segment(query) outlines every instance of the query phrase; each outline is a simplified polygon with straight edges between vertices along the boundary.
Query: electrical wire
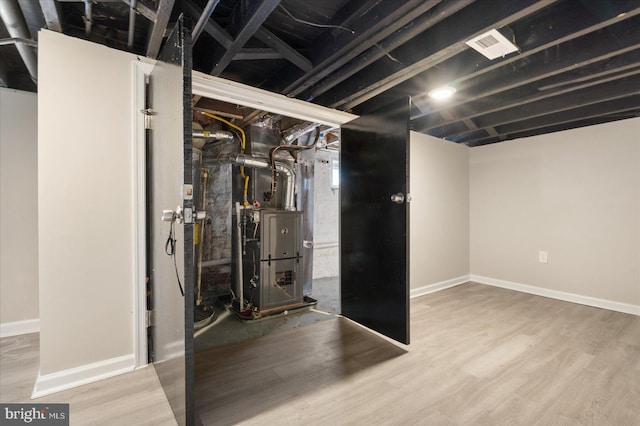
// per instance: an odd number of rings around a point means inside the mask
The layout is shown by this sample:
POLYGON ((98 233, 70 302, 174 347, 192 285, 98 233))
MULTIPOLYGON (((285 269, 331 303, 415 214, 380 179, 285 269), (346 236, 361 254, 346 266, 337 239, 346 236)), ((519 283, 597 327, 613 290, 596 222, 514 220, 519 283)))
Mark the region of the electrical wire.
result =
POLYGON ((174 228, 175 221, 171 221, 170 230, 169 235, 165 244, 165 250, 166 254, 173 258, 175 271, 178 284, 181 295, 184 297, 184 290, 182 286, 178 270, 175 252, 176 242, 174 228))
MULTIPOLYGON (((323 28, 336 28, 344 31, 348 31, 352 34, 355 34, 356 32, 350 28, 344 27, 342 25, 320 24, 314 22, 306 21, 303 19, 297 18, 290 13, 283 5, 279 4, 278 7, 284 11, 290 18, 297 22, 314 27, 323 28)), ((381 46, 377 42, 372 44, 379 49, 384 53, 386 57, 397 63, 401 64, 403 63, 395 58, 381 46)))
MULTIPOLYGON (((301 19, 296 17, 290 12, 281 4, 277 5, 292 19, 297 22, 311 26, 321 28, 334 28, 339 29, 350 32, 351 34, 355 34, 354 30, 344 26, 339 25, 325 24, 321 24, 308 21, 301 19)), ((401 64, 401 62, 385 50, 382 46, 377 43, 373 43, 376 47, 380 49, 388 58, 397 63, 401 64)))
POLYGON ((385 55, 386 56, 393 61, 399 64, 402 64, 399 60, 394 57, 386 50, 380 45, 378 43, 374 43, 374 47, 375 46, 381 50, 385 55))
POLYGON ((342 26, 338 25, 326 24, 321 24, 308 21, 298 18, 294 16, 281 4, 277 5, 292 19, 297 22, 311 26, 321 28, 335 28, 350 32, 355 35, 355 31, 349 28, 342 26))
MULTIPOLYGON (((243 129, 240 127, 223 118, 205 111, 198 111, 203 115, 221 122, 239 131, 241 135, 241 154, 244 154, 246 146, 246 135, 243 129)), ((243 194, 243 204, 245 208, 249 206, 248 198, 248 194, 249 176, 245 174, 245 167, 241 165, 240 169, 242 178, 244 179, 243 194)))

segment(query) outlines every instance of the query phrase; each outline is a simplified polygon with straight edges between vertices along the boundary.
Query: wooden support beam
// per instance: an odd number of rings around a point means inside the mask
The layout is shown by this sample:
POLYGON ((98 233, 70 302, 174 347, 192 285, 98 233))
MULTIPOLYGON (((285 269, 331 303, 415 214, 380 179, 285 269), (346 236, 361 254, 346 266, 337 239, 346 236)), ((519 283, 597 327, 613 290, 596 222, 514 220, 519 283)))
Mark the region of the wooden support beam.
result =
POLYGON ((227 50, 218 49, 215 54, 214 61, 215 65, 211 72, 212 75, 219 76, 233 59, 233 58, 260 27, 279 3, 282 0, 263 0, 254 2, 251 8, 241 21, 240 27, 231 46, 227 50))

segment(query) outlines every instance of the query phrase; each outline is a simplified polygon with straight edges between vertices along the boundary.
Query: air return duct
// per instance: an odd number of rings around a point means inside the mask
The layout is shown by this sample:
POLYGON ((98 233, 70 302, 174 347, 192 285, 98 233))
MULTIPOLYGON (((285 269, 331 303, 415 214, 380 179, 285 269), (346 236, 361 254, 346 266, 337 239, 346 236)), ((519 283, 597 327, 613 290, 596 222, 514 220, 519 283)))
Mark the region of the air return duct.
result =
POLYGON ((497 29, 493 29, 467 41, 466 44, 486 57, 491 60, 501 57, 513 52, 518 51, 518 47, 511 42, 502 34, 497 29))

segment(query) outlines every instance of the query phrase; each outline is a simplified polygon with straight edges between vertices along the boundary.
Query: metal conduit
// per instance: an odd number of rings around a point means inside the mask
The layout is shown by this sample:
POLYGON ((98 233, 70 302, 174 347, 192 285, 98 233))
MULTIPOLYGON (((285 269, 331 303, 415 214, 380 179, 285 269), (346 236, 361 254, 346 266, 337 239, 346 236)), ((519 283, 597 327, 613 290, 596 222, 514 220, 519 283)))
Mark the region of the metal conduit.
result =
POLYGON ((128 40, 127 45, 129 49, 133 48, 135 32, 136 10, 137 4, 137 0, 131 0, 130 7, 129 21, 128 36, 128 40))
POLYGON ((192 32, 192 41, 195 45, 195 43, 199 37, 215 8, 218 4, 220 0, 209 0, 203 11, 194 28, 192 32))
POLYGON ((85 16, 84 20, 85 24, 85 33, 87 37, 89 37, 91 32, 92 24, 92 1, 90 0, 84 0, 85 8, 85 16))
MULTIPOLYGON (((14 38, 27 40, 30 39, 30 34, 20 8, 16 0, 0 0, 0 16, 11 37, 14 38)), ((37 57, 33 47, 23 43, 15 43, 16 47, 33 81, 37 83, 37 57)))

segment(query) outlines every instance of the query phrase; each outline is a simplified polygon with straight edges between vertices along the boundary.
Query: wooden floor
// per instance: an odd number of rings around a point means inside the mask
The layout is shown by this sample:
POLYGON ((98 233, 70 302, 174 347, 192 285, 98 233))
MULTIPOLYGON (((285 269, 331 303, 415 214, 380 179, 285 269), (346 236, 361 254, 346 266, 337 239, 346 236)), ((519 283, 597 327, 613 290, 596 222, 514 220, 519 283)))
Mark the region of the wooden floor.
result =
POLYGON ((0 339, 0 403, 70 403, 70 425, 176 425, 173 414, 154 370, 151 366, 126 374, 33 400, 30 399, 38 372, 39 360, 39 334, 30 334, 0 339))
MULTIPOLYGON (((196 355, 196 406, 205 425, 247 424, 252 425, 597 425, 627 426, 640 425, 640 317, 638 317, 471 283, 411 300, 411 345, 406 347, 390 343, 341 318, 202 352, 196 355)), ((47 397, 44 402, 71 402, 72 425, 174 424, 153 369, 149 368, 47 397)), ((37 336, 0 339, 0 402, 27 402, 37 373, 37 336)))
POLYGON ((468 284, 411 300, 411 345, 405 348, 396 346, 366 332, 344 319, 332 320, 307 327, 197 354, 196 361, 196 405, 205 424, 292 425, 604 425, 626 426, 640 425, 640 317, 603 310, 477 284, 468 284))

